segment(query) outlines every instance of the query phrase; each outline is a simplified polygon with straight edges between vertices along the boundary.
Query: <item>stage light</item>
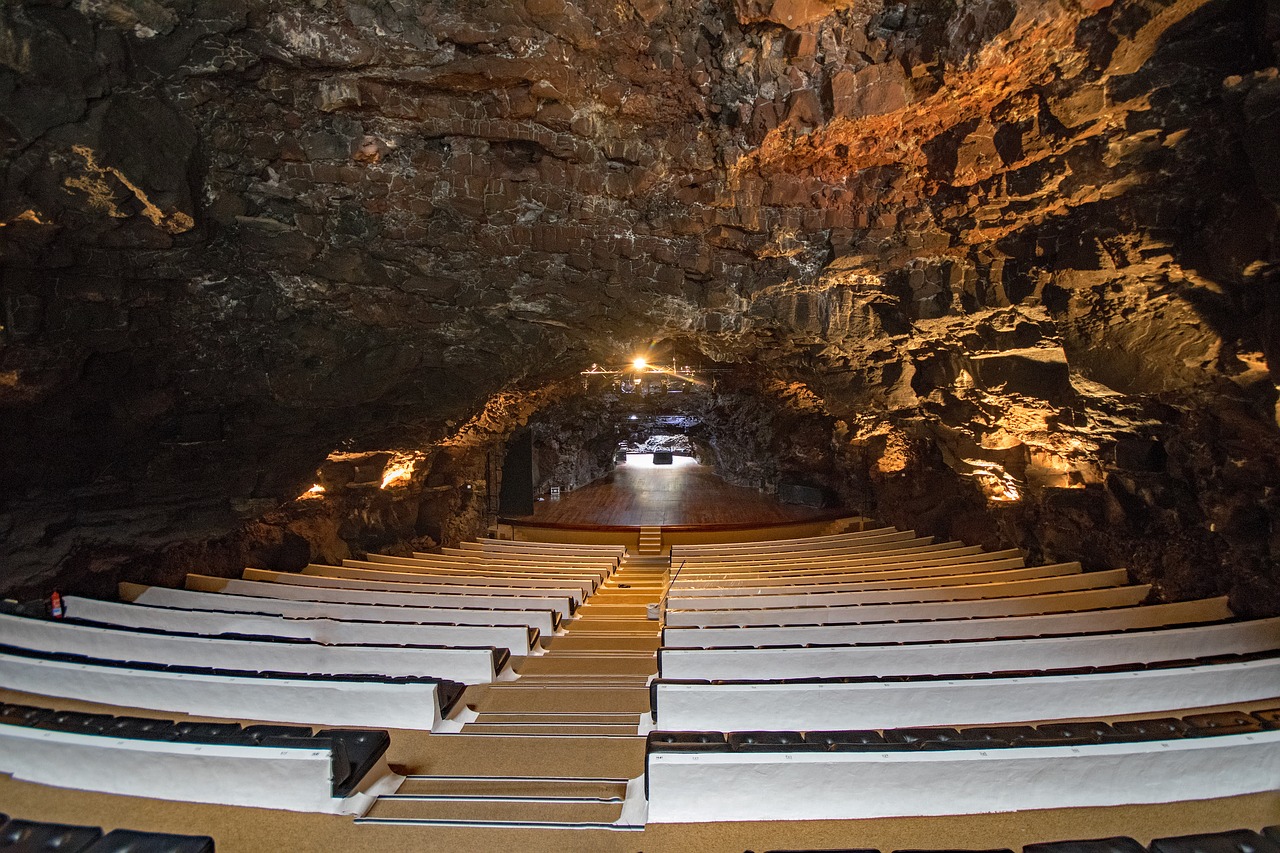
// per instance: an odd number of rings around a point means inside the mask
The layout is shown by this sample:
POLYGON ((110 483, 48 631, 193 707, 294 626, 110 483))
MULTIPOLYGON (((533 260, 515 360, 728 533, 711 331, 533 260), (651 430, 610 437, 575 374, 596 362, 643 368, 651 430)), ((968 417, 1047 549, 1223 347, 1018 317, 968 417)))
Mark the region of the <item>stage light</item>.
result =
POLYGON ((638 371, 643 371, 647 366, 647 362, 644 358, 638 357, 633 360, 632 365, 633 368, 638 371))

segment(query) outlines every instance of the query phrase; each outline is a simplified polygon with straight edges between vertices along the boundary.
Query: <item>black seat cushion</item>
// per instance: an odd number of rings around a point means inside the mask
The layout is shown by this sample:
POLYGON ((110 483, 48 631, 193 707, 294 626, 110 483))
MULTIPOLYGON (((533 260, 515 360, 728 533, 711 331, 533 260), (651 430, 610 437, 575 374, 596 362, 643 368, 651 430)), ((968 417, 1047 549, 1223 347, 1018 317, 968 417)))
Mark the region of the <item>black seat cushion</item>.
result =
POLYGON ((1188 728, 1187 724, 1176 718, 1157 718, 1140 720, 1124 721, 1112 723, 1112 727, 1117 733, 1128 737, 1132 739, 1155 740, 1184 737, 1188 728))
POLYGON ((903 728, 886 730, 884 734, 886 742, 907 744, 922 743, 927 741, 936 742, 958 741, 963 739, 960 734, 955 728, 943 727, 922 727, 918 728, 903 728))
POLYGON ((1263 727, 1269 729, 1275 729, 1280 728, 1280 708, 1271 709, 1257 710, 1251 712, 1253 716, 1263 723, 1263 727))
POLYGON ((215 723, 182 721, 174 723, 175 739, 184 742, 202 742, 205 738, 237 736, 242 732, 239 723, 215 723))
POLYGON ((1050 723, 1036 726, 1038 740, 1054 743, 1100 743, 1123 739, 1109 724, 1098 721, 1050 723))
POLYGON ((729 733, 726 738, 732 749, 739 752, 766 751, 774 752, 797 751, 814 751, 826 749, 824 745, 806 743, 801 733, 790 731, 749 731, 729 733))
POLYGON ((990 741, 992 746, 1009 745, 1017 745, 1024 741, 1036 739, 1038 735, 1034 726, 1022 725, 1020 726, 992 726, 976 727, 960 729, 960 735, 964 740, 990 741))
POLYGON ((653 731, 648 734, 646 742, 648 751, 726 751, 730 748, 723 733, 706 731, 653 731))
POLYGON ((242 730, 244 734, 258 741, 268 738, 286 737, 307 738, 312 737, 313 732, 310 727, 300 726, 268 724, 245 725, 242 730))
POLYGON ((1263 828, 1262 835, 1269 840, 1274 842, 1280 845, 1280 825, 1274 825, 1263 828))
POLYGON ((1264 730, 1261 722, 1249 714, 1236 711, 1221 712, 1193 715, 1182 718, 1189 726, 1187 737, 1193 737, 1250 733, 1264 730))
POLYGON ((215 847, 213 838, 206 836, 197 836, 147 832, 124 829, 116 829, 101 838, 86 849, 83 853, 214 853, 215 847))
POLYGON ((0 850, 9 853, 38 853, 43 850, 59 853, 80 853, 103 835, 100 827, 80 826, 13 819, 0 827, 0 850))
POLYGON ((49 709, 19 704, 4 703, 0 705, 0 715, 16 717, 29 721, 57 713, 49 709))
POLYGON ((67 711, 58 711, 36 718, 32 725, 39 728, 79 734, 96 734, 101 732, 103 728, 111 723, 113 719, 112 715, 104 714, 95 714, 67 711))
POLYGON ((1250 830, 1235 830, 1224 832, 1181 836, 1155 839, 1150 844, 1150 853, 1280 853, 1280 845, 1250 830))
POLYGON ((126 716, 115 718, 102 729, 102 734, 113 737, 152 740, 175 740, 178 736, 178 730, 172 721, 126 716))
POLYGON ((824 749, 839 745, 884 745, 885 737, 877 731, 871 730, 848 730, 846 731, 811 731, 804 734, 806 742, 823 745, 824 749))
POLYGON ((1133 838, 1120 836, 1098 839, 1058 841, 1027 845, 1023 849, 1023 853, 1145 853, 1145 848, 1133 838))

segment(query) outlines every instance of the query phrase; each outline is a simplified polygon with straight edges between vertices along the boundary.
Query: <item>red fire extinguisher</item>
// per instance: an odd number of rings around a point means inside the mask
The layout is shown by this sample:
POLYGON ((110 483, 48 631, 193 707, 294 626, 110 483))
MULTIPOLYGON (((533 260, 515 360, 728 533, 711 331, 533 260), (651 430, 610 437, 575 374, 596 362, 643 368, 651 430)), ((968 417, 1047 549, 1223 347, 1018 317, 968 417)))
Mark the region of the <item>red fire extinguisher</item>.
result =
POLYGON ((51 593, 50 600, 50 614, 53 619, 63 619, 66 611, 62 596, 56 590, 51 593))

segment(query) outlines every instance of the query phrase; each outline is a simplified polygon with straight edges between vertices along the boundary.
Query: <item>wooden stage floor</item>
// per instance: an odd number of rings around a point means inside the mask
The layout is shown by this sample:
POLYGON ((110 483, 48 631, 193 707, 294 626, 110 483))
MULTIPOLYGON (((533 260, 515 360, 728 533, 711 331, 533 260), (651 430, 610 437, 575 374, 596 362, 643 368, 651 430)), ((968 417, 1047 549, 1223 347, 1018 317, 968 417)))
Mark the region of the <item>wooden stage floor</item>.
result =
POLYGON ((556 500, 545 498, 536 503, 533 516, 514 517, 510 520, 578 525, 620 526, 735 525, 782 523, 830 517, 832 511, 803 506, 782 504, 774 497, 752 489, 731 485, 715 474, 713 467, 701 465, 691 458, 676 456, 673 465, 653 465, 651 454, 632 454, 607 475, 556 500))

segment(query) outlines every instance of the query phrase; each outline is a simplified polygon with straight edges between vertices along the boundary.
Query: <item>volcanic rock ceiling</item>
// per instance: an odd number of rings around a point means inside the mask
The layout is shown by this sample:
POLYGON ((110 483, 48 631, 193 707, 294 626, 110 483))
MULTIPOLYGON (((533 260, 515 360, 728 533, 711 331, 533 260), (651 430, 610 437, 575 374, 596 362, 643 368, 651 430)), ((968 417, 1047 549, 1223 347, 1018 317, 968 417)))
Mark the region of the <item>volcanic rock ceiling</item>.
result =
MULTIPOLYGON (((414 502, 378 517, 437 538, 473 533, 484 513, 446 495, 484 481, 485 458, 530 417, 569 454, 592 450, 581 476, 607 463, 606 421, 622 409, 580 391, 578 372, 593 362, 617 364, 645 345, 727 368, 722 382, 686 397, 723 472, 752 486, 804 479, 901 526, 1026 548, 1032 557, 1129 566, 1166 598, 1228 591, 1243 612, 1280 612, 1280 448, 1275 413, 1280 344, 1275 235, 1280 127, 1280 4, 1258 0, 503 0, 13 0, 0 9, 0 243, 4 312, 0 334, 0 542, 6 590, 42 591, 55 579, 115 578, 139 556, 181 543, 183 559, 213 558, 206 544, 306 491, 327 454, 331 479, 351 480, 362 451, 420 449, 414 502)), ((305 555, 342 554, 359 533, 299 531, 299 509, 271 534, 305 555)))

